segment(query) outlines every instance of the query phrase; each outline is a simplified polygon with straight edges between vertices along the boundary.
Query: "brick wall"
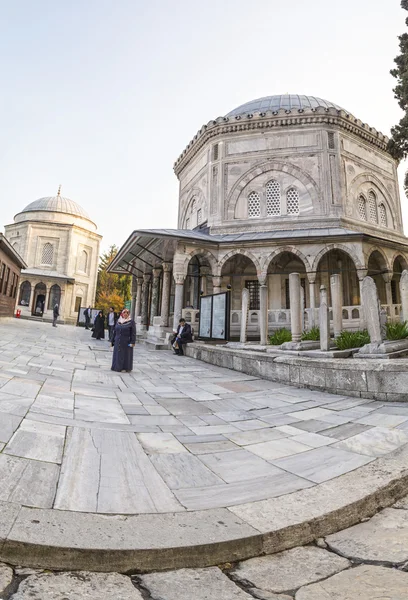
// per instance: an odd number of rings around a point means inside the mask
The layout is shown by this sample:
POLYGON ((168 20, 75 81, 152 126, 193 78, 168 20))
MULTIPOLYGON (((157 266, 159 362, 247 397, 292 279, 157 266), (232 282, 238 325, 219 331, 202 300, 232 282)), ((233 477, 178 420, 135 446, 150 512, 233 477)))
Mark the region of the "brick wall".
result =
POLYGON ((18 285, 20 274, 20 269, 6 253, 0 248, 0 317, 8 317, 13 316, 16 301, 16 297, 18 290, 18 285))

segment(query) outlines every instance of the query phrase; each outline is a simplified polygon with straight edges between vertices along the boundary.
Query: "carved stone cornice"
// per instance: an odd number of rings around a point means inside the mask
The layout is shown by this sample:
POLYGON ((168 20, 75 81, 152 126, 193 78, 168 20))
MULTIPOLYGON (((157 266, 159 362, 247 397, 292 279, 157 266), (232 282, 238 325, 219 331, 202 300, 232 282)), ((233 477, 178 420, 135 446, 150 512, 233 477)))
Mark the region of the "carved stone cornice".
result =
POLYGON ((190 142, 174 164, 174 170, 177 176, 208 141, 218 136, 251 131, 259 131, 281 127, 294 127, 316 125, 321 125, 340 128, 355 134, 367 142, 386 152, 389 138, 380 132, 364 123, 345 111, 332 108, 328 109, 320 107, 313 109, 285 110, 281 109, 276 112, 268 111, 264 113, 257 113, 232 117, 220 117, 203 126, 190 142))

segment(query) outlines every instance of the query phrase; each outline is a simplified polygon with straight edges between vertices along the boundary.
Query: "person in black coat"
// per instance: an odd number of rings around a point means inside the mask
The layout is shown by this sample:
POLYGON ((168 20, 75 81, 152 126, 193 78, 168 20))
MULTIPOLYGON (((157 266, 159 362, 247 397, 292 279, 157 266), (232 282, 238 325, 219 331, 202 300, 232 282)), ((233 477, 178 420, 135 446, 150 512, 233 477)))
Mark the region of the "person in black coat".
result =
POLYGON ((111 342, 112 338, 113 332, 116 325, 118 318, 118 314, 114 311, 114 307, 111 306, 107 315, 106 320, 107 330, 108 328, 109 339, 111 342))
POLYGON ((188 343, 193 341, 191 328, 190 324, 186 323, 185 318, 180 318, 179 323, 175 336, 172 341, 172 346, 175 354, 180 355, 184 355, 183 346, 188 343))
POLYGON ((114 347, 112 365, 111 370, 119 372, 130 372, 133 368, 133 351, 136 341, 136 325, 133 319, 131 319, 129 310, 124 308, 115 326, 112 337, 111 344, 114 347))
POLYGON ((95 319, 94 324, 92 336, 92 338, 96 338, 97 340, 104 339, 104 335, 105 321, 103 313, 103 311, 99 311, 99 312, 95 319))

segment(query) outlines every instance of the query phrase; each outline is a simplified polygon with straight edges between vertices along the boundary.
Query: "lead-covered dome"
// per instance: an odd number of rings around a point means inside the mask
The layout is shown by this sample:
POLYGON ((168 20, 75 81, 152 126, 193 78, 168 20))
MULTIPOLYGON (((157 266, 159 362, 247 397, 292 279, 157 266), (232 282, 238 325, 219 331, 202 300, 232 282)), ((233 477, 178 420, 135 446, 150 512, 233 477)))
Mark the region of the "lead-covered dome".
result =
POLYGON ((21 211, 22 213, 31 212, 36 212, 41 211, 63 213, 80 217, 90 220, 90 218, 86 211, 79 205, 75 202, 67 198, 58 195, 53 197, 43 197, 29 204, 21 211))
POLYGON ((312 96, 287 94, 285 95, 279 95, 269 96, 253 100, 239 106, 227 114, 227 117, 260 112, 286 110, 315 109, 321 107, 327 109, 333 108, 337 110, 343 110, 338 105, 320 98, 312 96))

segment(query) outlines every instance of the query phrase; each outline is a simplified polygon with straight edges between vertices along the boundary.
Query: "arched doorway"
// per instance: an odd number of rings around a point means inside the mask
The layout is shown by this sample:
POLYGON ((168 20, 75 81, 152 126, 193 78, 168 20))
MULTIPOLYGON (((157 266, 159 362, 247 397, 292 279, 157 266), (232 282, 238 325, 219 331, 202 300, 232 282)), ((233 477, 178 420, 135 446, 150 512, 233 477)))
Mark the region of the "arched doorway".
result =
POLYGON ((29 281, 25 281, 21 284, 20 288, 20 292, 18 304, 22 306, 26 306, 28 307, 30 303, 31 291, 31 284, 29 281))
POLYGON ((327 287, 329 304, 331 305, 331 300, 330 277, 334 274, 340 274, 342 279, 343 301, 343 307, 356 306, 360 305, 360 295, 359 282, 356 267, 352 258, 345 251, 338 249, 332 249, 323 255, 318 263, 316 277, 316 286, 319 291, 321 284, 327 287))
POLYGON ((35 286, 34 290, 32 308, 32 315, 35 316, 42 317, 45 309, 46 289, 46 285, 43 283, 39 283, 35 286))
POLYGON ((48 302, 48 309, 53 309, 56 304, 60 307, 61 295, 61 289, 59 285, 58 284, 54 284, 51 288, 50 290, 48 302))
POLYGON ((239 338, 240 327, 242 312, 242 290, 246 287, 249 291, 249 311, 247 331, 248 339, 259 339, 260 331, 260 285, 258 280, 256 267, 253 261, 247 256, 241 254, 237 254, 232 256, 226 261, 222 267, 221 275, 222 279, 222 289, 227 290, 227 286, 231 286, 231 315, 230 334, 232 339, 239 338))
POLYGON ((385 281, 383 275, 388 272, 388 267, 385 259, 383 255, 378 250, 374 250, 369 256, 368 265, 368 276, 372 277, 376 284, 379 299, 381 304, 387 304, 386 282, 385 281))
POLYGON ((391 286, 392 304, 401 304, 400 286, 400 282, 401 276, 402 271, 408 268, 408 264, 406 260, 402 255, 399 255, 394 258, 393 264, 391 286))
POLYGON ((187 274, 184 287, 184 307, 197 310, 199 309, 199 301, 200 295, 208 295, 213 293, 212 276, 212 268, 207 258, 203 255, 195 255, 189 262, 187 269, 187 274))

